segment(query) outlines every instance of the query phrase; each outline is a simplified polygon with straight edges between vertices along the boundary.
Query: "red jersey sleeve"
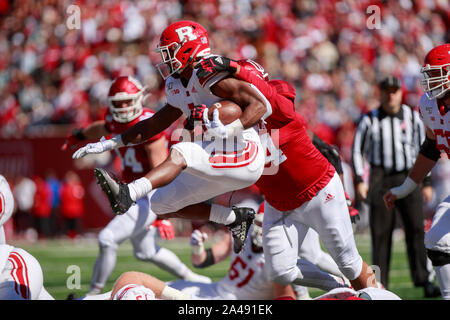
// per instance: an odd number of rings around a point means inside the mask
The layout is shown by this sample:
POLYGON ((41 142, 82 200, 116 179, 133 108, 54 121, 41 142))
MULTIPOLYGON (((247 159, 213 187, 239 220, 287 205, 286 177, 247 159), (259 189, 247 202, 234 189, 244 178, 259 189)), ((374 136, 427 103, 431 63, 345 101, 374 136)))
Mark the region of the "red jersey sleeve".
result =
MULTIPOLYGON (((272 114, 266 119, 276 122, 280 124, 273 127, 278 127, 282 124, 285 124, 292 121, 296 118, 295 111, 295 107, 293 102, 287 98, 279 94, 277 90, 278 89, 277 85, 271 84, 257 76, 255 73, 248 70, 244 68, 241 68, 237 78, 247 82, 251 83, 264 95, 271 105, 272 109, 272 114)), ((284 82, 280 80, 277 84, 284 82)))

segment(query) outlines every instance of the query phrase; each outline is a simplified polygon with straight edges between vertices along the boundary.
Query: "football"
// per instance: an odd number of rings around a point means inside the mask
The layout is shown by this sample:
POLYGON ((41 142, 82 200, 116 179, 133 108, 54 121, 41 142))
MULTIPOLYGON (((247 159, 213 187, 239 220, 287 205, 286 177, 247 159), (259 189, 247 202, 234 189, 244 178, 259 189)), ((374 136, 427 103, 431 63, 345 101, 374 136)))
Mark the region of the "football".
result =
POLYGON ((224 125, 228 124, 234 121, 240 117, 242 113, 242 111, 240 107, 235 103, 231 101, 227 100, 223 100, 213 104, 208 110, 208 120, 212 120, 213 116, 213 112, 215 109, 219 109, 219 118, 224 125))

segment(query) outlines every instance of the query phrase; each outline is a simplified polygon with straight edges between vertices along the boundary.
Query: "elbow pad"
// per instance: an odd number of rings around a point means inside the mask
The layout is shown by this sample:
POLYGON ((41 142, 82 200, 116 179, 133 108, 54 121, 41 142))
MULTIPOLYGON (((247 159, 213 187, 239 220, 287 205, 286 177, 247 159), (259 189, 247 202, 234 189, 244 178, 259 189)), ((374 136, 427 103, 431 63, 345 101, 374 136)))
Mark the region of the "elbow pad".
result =
POLYGON ((436 147, 436 140, 433 140, 426 136, 425 140, 421 146, 419 152, 420 153, 424 156, 434 161, 437 161, 440 157, 440 152, 436 147))

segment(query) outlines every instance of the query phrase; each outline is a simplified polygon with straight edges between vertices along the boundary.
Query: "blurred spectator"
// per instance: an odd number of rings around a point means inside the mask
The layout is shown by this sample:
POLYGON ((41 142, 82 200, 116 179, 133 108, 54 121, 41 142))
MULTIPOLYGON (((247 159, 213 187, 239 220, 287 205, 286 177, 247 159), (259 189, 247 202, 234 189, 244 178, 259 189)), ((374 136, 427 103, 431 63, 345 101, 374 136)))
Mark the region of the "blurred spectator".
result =
POLYGON ((50 227, 50 231, 52 235, 57 235, 60 225, 59 220, 58 222, 59 215, 60 201, 61 203, 60 197, 60 193, 61 183, 58 179, 54 171, 49 169, 46 174, 45 178, 50 188, 51 192, 51 206, 50 227))
POLYGON ((32 226, 32 217, 31 212, 34 202, 34 197, 36 190, 36 186, 33 180, 24 176, 20 176, 16 178, 13 190, 14 197, 16 201, 17 205, 17 213, 13 216, 14 222, 14 232, 20 235, 32 226))
POLYGON ((50 234, 50 224, 52 193, 51 189, 46 180, 39 176, 34 176, 33 178, 36 188, 34 195, 33 207, 31 211, 34 218, 35 226, 38 232, 38 236, 41 238, 49 238, 50 234))
MULTIPOLYGON (((326 141, 342 127, 357 121, 360 115, 376 107, 374 100, 377 93, 373 85, 380 78, 392 72, 405 83, 405 103, 416 106, 420 90, 417 83, 419 67, 425 53, 435 45, 449 41, 450 11, 448 2, 439 0, 419 1, 325 0, 321 1, 301 0, 260 1, 244 0, 236 1, 222 0, 214 1, 182 0, 156 1, 136 0, 113 1, 99 0, 76 2, 81 8, 80 29, 69 30, 66 25, 68 1, 4 1, 0 13, 4 18, 0 20, 0 134, 7 137, 40 131, 31 128, 49 124, 64 124, 83 126, 99 118, 106 107, 105 94, 111 79, 121 75, 134 74, 153 91, 147 102, 156 110, 164 103, 163 82, 153 67, 161 58, 154 52, 161 32, 168 24, 176 20, 187 19, 196 20, 207 28, 214 53, 226 55, 232 58, 251 58, 261 62, 273 78, 283 78, 296 86, 298 111, 309 113, 317 127, 316 134, 321 129, 328 131, 321 138, 326 141), (379 28, 371 29, 367 26, 369 16, 365 11, 369 5, 379 5, 381 14, 379 28), (311 100, 311 94, 319 98, 311 100)), ((349 145, 347 135, 335 142, 349 145)))
POLYGON ((83 201, 85 193, 83 186, 81 185, 79 176, 74 171, 68 171, 65 175, 60 191, 61 203, 61 214, 65 222, 65 228, 64 233, 72 239, 76 237, 81 231, 80 220, 84 214, 84 206, 83 201))

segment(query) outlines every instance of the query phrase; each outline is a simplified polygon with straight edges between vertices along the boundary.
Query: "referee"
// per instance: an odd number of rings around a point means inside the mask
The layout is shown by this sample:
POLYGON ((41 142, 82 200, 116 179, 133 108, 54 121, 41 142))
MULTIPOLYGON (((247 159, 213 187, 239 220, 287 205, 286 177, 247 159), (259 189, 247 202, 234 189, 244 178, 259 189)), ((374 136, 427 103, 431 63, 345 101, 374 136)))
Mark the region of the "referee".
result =
MULTIPOLYGON (((390 76, 379 82, 380 94, 380 107, 363 115, 355 132, 352 154, 352 165, 355 174, 356 194, 359 199, 367 201, 369 205, 371 238, 372 242, 372 262, 380 268, 381 276, 381 282, 387 289, 392 243, 392 234, 395 227, 396 212, 387 210, 384 204, 383 195, 389 189, 402 183, 413 165, 421 144, 425 138, 425 130, 417 111, 402 103, 402 93, 400 81, 395 77, 390 76), (369 189, 363 180, 364 170, 363 161, 364 157, 370 166, 369 189)), ((422 195, 427 199, 431 199, 432 190, 430 184, 429 178, 425 178, 422 193, 418 188, 407 197, 397 201, 394 210, 398 210, 403 222, 409 265, 413 281, 415 286, 424 286, 424 297, 434 297, 439 295, 439 288, 432 283, 430 277, 431 269, 427 269, 427 258, 424 243, 424 228, 422 206, 422 195)))

